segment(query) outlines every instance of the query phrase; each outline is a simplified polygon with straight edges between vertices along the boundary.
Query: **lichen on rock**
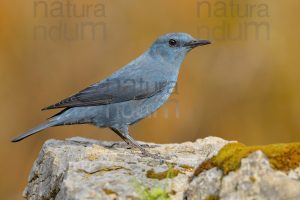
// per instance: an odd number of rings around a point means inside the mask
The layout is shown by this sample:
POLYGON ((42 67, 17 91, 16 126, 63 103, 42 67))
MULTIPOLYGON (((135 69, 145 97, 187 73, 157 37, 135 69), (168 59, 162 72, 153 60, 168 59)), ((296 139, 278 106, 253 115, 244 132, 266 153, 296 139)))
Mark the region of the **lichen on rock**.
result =
POLYGON ((210 168, 216 167, 221 168, 225 175, 232 171, 237 170, 240 166, 242 159, 247 157, 250 154, 256 151, 261 150, 268 158, 270 163, 273 168, 278 170, 287 171, 297 168, 300 164, 300 143, 280 144, 275 144, 260 146, 247 146, 241 143, 229 143, 223 147, 217 155, 199 165, 194 174, 197 175, 205 170, 212 169, 210 168))
POLYGON ((229 143, 220 150, 218 154, 200 164, 195 171, 190 181, 188 190, 185 193, 187 199, 208 199, 212 197, 224 200, 239 199, 266 199, 285 200, 287 199, 296 200, 300 199, 300 168, 299 156, 300 148, 300 143, 282 144, 276 144, 261 146, 247 146, 240 143, 229 143))

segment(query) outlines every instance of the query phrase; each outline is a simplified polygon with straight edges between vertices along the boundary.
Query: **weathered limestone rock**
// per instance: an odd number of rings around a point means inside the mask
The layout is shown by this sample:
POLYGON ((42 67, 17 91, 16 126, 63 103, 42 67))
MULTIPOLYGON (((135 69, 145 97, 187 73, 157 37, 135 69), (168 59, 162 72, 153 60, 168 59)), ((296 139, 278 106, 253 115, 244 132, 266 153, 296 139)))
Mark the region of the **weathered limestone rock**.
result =
POLYGON ((215 167, 200 174, 192 180, 188 189, 185 194, 187 199, 198 200, 198 199, 213 198, 225 200, 235 200, 239 199, 244 200, 287 200, 285 199, 294 200, 300 200, 300 175, 293 173, 292 172, 299 171, 300 167, 295 170, 291 170, 290 173, 286 173, 272 169, 266 156, 260 151, 256 151, 241 161, 241 166, 237 171, 233 171, 224 177, 221 170, 215 167))
POLYGON ((54 140, 50 140, 45 143, 32 169, 27 186, 23 194, 26 198, 34 200, 49 199, 70 199, 74 200, 89 199, 136 199, 147 198, 147 196, 163 195, 168 196, 173 199, 182 199, 184 191, 188 188, 188 178, 193 174, 193 169, 205 160, 215 155, 228 142, 222 139, 214 137, 210 137, 203 139, 199 139, 194 142, 187 142, 180 144, 149 144, 148 150, 152 153, 158 153, 163 157, 169 157, 164 164, 158 160, 147 157, 142 157, 139 151, 125 148, 128 146, 121 142, 104 142, 80 138, 72 138, 65 141, 54 140))
MULTIPOLYGON (((228 159, 224 155, 228 156, 224 150, 231 151, 227 147, 234 143, 215 137, 209 137, 191 142, 187 142, 179 144, 145 144, 146 148, 153 154, 157 153, 166 158, 164 163, 160 160, 142 156, 137 150, 130 149, 122 142, 108 142, 86 139, 76 137, 64 141, 56 140, 50 140, 45 143, 32 169, 27 186, 23 194, 28 199, 36 200, 55 199, 61 200, 110 199, 189 199, 195 200, 218 199, 233 200, 240 199, 253 200, 268 199, 283 200, 288 199, 295 200, 300 199, 300 167, 294 168, 298 163, 298 150, 287 151, 282 155, 287 155, 288 163, 282 156, 282 163, 276 163, 260 150, 251 150, 249 154, 244 154, 240 160, 233 158, 239 165, 228 163, 228 159), (219 156, 223 159, 219 167, 217 163, 219 156), (286 164, 294 167, 290 169, 281 164, 286 164), (274 165, 278 166, 284 170, 274 169, 274 165), (226 161, 226 168, 221 165, 226 161), (214 162, 209 162, 215 158, 214 162)), ((235 155, 239 151, 232 151, 235 155)), ((265 147, 263 152, 268 152, 265 147)), ((293 144, 293 148, 298 147, 293 144)))

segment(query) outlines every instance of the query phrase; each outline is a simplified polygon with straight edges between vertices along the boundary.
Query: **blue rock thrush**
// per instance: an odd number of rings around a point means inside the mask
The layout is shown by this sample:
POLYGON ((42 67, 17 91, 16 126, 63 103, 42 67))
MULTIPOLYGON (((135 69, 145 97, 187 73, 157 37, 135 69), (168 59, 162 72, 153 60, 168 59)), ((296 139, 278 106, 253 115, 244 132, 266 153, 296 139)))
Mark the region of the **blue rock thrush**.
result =
POLYGON ((167 100, 176 84, 178 77, 180 66, 186 55, 190 50, 198 46, 210 44, 208 40, 197 40, 188 34, 184 33, 171 33, 159 37, 146 52, 104 80, 92 85, 76 94, 42 110, 61 108, 65 108, 63 110, 50 118, 44 123, 34 128, 12 140, 12 142, 17 142, 47 128, 55 126, 79 124, 91 124, 100 127, 107 127, 111 129, 116 133, 130 146, 140 149, 143 154, 149 155, 150 154, 129 135, 128 126, 133 124, 144 118, 154 112, 167 100))

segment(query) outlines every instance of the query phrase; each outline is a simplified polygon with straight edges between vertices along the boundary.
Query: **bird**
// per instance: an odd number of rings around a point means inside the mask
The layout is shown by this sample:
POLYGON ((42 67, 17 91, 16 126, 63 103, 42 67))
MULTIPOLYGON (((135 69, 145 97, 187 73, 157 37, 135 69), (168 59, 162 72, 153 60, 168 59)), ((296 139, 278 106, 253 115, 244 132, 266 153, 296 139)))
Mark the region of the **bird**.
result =
POLYGON ((64 125, 87 124, 95 125, 100 128, 109 128, 125 141, 129 147, 136 148, 140 150, 143 155, 150 156, 152 155, 134 139, 130 136, 128 127, 140 121, 154 112, 165 103, 171 94, 176 84, 181 64, 188 53, 196 47, 211 44, 210 40, 203 40, 197 39, 186 33, 176 32, 166 34, 159 37, 154 42, 144 53, 105 79, 96 83, 77 93, 57 103, 44 108, 41 110, 58 109, 62 109, 60 112, 49 118, 43 123, 19 136, 13 139, 12 142, 18 142, 26 138, 47 128, 64 125))

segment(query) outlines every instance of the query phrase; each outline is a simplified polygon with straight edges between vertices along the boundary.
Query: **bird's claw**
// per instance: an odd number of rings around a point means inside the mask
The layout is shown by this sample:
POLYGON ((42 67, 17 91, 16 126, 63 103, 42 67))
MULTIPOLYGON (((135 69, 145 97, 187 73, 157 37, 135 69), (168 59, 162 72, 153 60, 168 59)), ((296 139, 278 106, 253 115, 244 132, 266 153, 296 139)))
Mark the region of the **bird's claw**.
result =
POLYGON ((165 158, 158 154, 153 154, 145 150, 141 150, 142 154, 140 155, 143 157, 148 157, 159 160, 163 162, 165 159, 165 158))

